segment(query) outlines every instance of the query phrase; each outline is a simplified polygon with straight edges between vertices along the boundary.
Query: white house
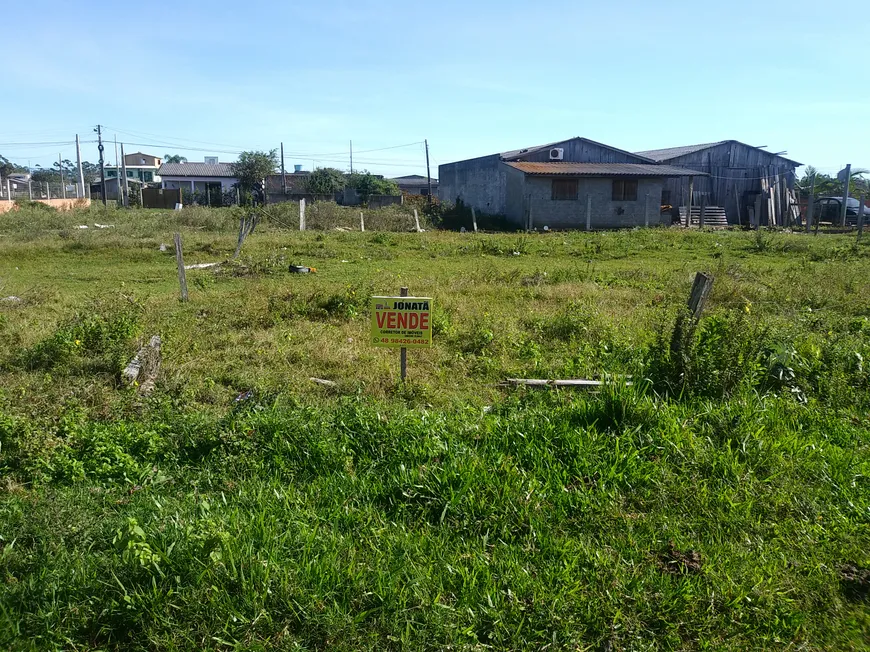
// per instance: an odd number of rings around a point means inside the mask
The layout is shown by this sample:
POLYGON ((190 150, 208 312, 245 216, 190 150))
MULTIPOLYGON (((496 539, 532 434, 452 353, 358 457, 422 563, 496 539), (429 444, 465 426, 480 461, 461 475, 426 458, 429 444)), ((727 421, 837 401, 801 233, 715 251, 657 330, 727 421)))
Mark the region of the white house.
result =
MULTIPOLYGON (((125 161, 126 173, 128 179, 136 180, 146 183, 155 183, 161 181, 158 171, 162 162, 162 158, 140 152, 132 153, 124 156, 125 161)), ((107 179, 116 178, 121 176, 121 170, 119 166, 115 165, 105 165, 105 174, 107 179)))
POLYGON ((193 193, 224 193, 230 191, 238 181, 233 172, 231 164, 217 162, 216 159, 209 157, 211 161, 203 163, 192 162, 178 163, 163 163, 157 172, 161 179, 161 187, 165 189, 179 189, 193 193))

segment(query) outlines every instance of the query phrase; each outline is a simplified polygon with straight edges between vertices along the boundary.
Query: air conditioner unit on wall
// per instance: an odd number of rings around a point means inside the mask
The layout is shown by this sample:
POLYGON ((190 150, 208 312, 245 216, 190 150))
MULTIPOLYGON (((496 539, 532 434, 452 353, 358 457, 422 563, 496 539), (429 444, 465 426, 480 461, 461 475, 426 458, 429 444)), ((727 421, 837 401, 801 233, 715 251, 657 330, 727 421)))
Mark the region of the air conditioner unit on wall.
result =
POLYGON ((551 148, 549 155, 550 160, 563 160, 564 156, 564 148, 551 148))

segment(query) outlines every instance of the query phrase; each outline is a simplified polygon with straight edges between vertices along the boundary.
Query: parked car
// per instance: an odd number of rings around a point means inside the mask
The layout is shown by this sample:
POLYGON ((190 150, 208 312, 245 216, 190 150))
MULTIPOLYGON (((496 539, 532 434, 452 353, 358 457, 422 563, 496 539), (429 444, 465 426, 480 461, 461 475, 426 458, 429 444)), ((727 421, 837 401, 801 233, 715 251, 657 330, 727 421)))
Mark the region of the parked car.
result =
MULTIPOLYGON (((834 224, 838 224, 841 218, 842 205, 843 197, 822 197, 816 200, 814 207, 814 216, 822 222, 830 222, 834 224)), ((846 205, 846 220, 847 224, 856 224, 860 205, 860 201, 856 198, 848 197, 846 205)), ((870 210, 865 208, 865 223, 870 217, 870 210)))

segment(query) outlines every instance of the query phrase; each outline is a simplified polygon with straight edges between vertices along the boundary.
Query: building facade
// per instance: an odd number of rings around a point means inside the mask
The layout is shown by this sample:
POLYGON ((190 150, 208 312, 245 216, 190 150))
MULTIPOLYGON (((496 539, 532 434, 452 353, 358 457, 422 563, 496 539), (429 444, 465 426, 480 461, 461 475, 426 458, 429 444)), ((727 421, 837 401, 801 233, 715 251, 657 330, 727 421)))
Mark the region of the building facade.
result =
MULTIPOLYGON (((159 183, 161 180, 158 171, 162 163, 162 159, 158 157, 140 152, 130 154, 126 154, 124 157, 127 178, 145 183, 159 183)), ((105 173, 107 179, 117 178, 121 176, 121 169, 116 165, 105 165, 105 173)))
MULTIPOLYGON (((580 137, 539 146, 521 149, 439 166, 439 195, 442 200, 459 203, 485 213, 504 216, 508 221, 521 227, 582 228, 617 228, 662 224, 660 206, 665 180, 672 176, 704 175, 702 172, 657 164, 651 159, 580 137)), ((668 213, 664 219, 668 224, 671 217, 668 213)))
POLYGON ((233 172, 231 164, 223 163, 188 163, 163 163, 158 170, 161 181, 161 187, 165 189, 177 189, 194 194, 219 196, 215 193, 225 193, 233 190, 238 181, 233 172))
POLYGON ((433 196, 438 196, 439 183, 437 179, 430 179, 421 175, 408 175, 390 179, 397 184, 402 193, 410 195, 415 195, 428 196, 430 185, 433 196))

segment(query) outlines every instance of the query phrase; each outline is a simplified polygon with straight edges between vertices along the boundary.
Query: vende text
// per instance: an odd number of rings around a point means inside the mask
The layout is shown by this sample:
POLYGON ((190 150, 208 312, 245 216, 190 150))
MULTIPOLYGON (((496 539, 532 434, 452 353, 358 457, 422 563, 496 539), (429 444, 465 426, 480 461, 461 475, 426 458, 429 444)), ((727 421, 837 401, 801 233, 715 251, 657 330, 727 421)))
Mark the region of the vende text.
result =
POLYGON ((424 312, 420 313, 414 312, 409 312, 385 311, 376 313, 378 328, 418 330, 427 330, 429 327, 429 312, 424 312))

